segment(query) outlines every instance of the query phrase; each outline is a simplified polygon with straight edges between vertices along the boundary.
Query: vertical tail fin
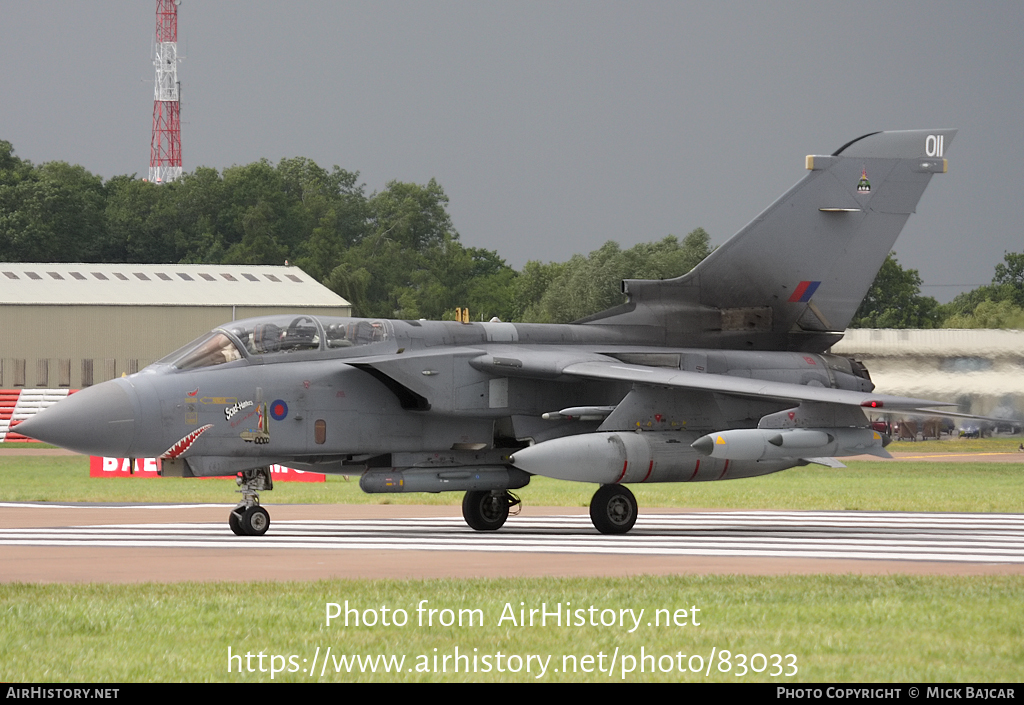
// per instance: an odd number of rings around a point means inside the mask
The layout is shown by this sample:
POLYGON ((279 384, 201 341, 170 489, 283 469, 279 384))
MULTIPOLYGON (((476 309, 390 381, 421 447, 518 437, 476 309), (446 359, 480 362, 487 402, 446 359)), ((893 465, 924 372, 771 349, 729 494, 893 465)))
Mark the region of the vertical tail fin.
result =
POLYGON ((625 308, 600 314, 587 321, 600 324, 665 325, 667 343, 763 349, 808 349, 826 347, 848 325, 933 174, 946 172, 945 154, 956 133, 954 129, 875 132, 846 144, 831 156, 807 156, 808 175, 685 276, 666 281, 626 280, 622 287, 630 299, 625 308), (679 330, 684 322, 697 331, 679 330))

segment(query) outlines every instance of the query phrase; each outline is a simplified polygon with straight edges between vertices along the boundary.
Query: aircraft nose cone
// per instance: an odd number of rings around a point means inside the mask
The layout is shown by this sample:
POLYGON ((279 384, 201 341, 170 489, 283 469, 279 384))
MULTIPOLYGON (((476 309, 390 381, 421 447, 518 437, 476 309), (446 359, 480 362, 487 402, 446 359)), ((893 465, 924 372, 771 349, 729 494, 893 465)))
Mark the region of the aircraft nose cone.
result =
POLYGON ((16 428, 18 433, 83 454, 116 457, 130 457, 135 434, 135 411, 130 390, 115 381, 109 381, 71 395, 19 424, 16 428))

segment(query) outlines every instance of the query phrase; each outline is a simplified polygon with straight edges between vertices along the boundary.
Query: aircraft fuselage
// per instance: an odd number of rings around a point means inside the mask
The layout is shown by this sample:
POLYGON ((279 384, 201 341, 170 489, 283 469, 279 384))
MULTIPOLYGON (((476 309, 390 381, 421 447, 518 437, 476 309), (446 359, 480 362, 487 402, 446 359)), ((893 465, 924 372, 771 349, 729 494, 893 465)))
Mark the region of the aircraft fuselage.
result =
POLYGON ((634 385, 619 381, 583 380, 562 375, 561 370, 571 362, 616 359, 626 363, 800 384, 870 391, 870 381, 854 373, 848 361, 830 356, 799 353, 672 348, 622 343, 601 327, 314 318, 281 316, 233 322, 134 375, 104 383, 73 395, 51 414, 68 416, 67 423, 53 418, 50 440, 84 453, 124 457, 163 457, 168 466, 185 457, 193 475, 226 475, 276 462, 332 473, 360 474, 375 457, 391 454, 489 455, 486 464, 501 464, 501 448, 514 449, 524 445, 593 431, 641 430, 684 434, 689 441, 716 429, 754 427, 760 417, 787 407, 776 401, 741 401, 709 392, 690 396, 646 394, 642 405, 621 404, 634 385), (542 418, 543 414, 570 408, 616 408, 615 412, 594 418, 542 418), (343 330, 347 337, 332 336, 332 330, 343 330), (522 351, 533 353, 524 364, 522 351))

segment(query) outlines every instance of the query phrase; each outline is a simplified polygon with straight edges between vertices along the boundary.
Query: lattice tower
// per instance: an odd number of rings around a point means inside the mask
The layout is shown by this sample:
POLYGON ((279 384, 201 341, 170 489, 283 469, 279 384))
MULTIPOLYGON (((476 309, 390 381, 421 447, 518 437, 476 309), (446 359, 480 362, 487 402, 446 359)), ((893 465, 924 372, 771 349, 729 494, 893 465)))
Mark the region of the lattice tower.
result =
POLYGON ((180 0, 156 0, 156 34, 154 63, 156 72, 149 180, 158 184, 175 180, 182 175, 180 116, 180 84, 177 77, 177 13, 180 0))

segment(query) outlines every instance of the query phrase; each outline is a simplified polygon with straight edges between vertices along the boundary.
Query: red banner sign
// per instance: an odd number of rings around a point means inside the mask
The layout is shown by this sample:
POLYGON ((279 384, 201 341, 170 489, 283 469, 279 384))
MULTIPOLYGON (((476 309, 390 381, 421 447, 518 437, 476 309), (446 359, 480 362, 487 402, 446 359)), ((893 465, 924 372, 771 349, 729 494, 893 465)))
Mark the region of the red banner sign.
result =
MULTIPOLYGON (((159 477, 160 459, 156 458, 136 458, 132 467, 130 459, 124 458, 118 458, 91 456, 90 463, 90 477, 159 477)), ((275 464, 270 466, 273 482, 325 482, 325 474, 302 471, 275 464)), ((232 476, 224 479, 234 479, 232 476)))

